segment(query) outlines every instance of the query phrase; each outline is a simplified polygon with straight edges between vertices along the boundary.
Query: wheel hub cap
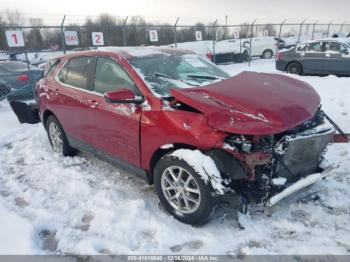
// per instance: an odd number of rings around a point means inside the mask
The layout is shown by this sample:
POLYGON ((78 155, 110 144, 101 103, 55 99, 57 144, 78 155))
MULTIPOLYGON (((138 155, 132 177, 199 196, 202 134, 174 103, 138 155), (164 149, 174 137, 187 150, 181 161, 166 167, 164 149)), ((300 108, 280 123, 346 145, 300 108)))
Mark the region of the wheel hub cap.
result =
POLYGON ((164 195, 167 201, 173 208, 182 213, 186 214, 190 214, 195 212, 198 208, 200 204, 201 198, 199 187, 193 176, 187 171, 183 168, 176 166, 170 166, 164 170, 161 179, 161 187, 164 195))
POLYGON ((56 123, 52 122, 51 122, 49 126, 49 134, 52 145, 54 152, 58 153, 62 153, 63 147, 63 142, 62 135, 59 128, 56 123))

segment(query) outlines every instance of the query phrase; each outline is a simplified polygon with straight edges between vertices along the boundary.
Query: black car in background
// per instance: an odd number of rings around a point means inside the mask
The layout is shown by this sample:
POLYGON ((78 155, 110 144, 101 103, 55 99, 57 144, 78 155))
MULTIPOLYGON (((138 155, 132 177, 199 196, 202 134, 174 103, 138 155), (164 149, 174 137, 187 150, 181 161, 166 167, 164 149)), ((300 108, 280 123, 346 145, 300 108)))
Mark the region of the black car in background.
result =
POLYGON ((295 74, 314 75, 327 75, 332 74, 340 76, 350 76, 350 38, 330 38, 332 39, 327 39, 307 41, 287 50, 282 50, 278 52, 276 60, 276 68, 279 70, 295 74))
POLYGON ((29 100, 34 99, 34 88, 37 81, 41 79, 43 71, 35 67, 19 61, 0 61, 0 100, 7 98, 10 100, 29 100))

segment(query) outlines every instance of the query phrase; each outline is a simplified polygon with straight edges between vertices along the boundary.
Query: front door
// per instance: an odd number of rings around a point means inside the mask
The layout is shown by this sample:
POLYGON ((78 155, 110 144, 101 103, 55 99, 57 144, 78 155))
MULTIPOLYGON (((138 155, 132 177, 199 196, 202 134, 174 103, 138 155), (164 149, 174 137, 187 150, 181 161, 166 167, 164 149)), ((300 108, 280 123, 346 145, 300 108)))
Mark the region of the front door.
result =
POLYGON ((89 118, 91 125, 91 133, 93 140, 94 146, 98 149, 114 157, 125 161, 136 166, 140 166, 140 154, 139 135, 140 127, 141 107, 134 104, 122 103, 110 103, 106 102, 103 95, 107 92, 126 88, 131 90, 137 95, 141 95, 134 83, 128 74, 117 61, 107 57, 98 57, 96 63, 93 84, 94 95, 93 108, 91 108, 89 118))
POLYGON ((343 50, 347 50, 347 47, 341 43, 334 41, 324 41, 323 43, 323 47, 325 51, 324 70, 329 73, 339 75, 350 75, 350 55, 348 54, 342 53, 343 50))

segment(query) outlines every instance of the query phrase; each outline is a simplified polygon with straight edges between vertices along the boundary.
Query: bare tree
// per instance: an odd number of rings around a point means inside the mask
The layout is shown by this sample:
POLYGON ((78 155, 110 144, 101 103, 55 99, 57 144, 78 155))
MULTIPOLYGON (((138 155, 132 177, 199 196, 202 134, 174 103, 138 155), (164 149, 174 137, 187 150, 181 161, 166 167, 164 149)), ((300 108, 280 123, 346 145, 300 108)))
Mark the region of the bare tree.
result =
POLYGON ((8 26, 15 27, 20 26, 24 26, 26 21, 25 17, 17 10, 6 9, 5 13, 7 20, 8 26))

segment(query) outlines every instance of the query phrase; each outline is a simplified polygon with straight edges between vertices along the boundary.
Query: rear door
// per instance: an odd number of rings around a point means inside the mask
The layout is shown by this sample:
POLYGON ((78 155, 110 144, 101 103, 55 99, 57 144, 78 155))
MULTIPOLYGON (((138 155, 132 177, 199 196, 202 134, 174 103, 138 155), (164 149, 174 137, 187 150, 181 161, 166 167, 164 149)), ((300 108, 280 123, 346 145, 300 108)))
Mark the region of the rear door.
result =
POLYGON ((107 92, 126 88, 131 90, 137 95, 141 95, 132 79, 127 72, 117 61, 108 57, 98 57, 96 61, 93 83, 95 107, 90 110, 89 116, 93 145, 100 150, 116 158, 123 160, 136 166, 140 166, 140 154, 139 135, 140 127, 141 107, 134 104, 122 103, 107 103, 103 95, 107 92))
POLYGON ((50 102, 50 106, 62 125, 69 139, 74 139, 82 141, 86 143, 91 144, 90 124, 88 119, 89 113, 94 96, 91 91, 92 91, 91 83, 90 81, 92 72, 94 57, 83 56, 70 59, 59 72, 56 78, 47 83, 45 83, 49 89, 48 94, 50 102))
POLYGON ((299 54, 299 60, 301 63, 303 67, 303 71, 306 73, 321 74, 324 72, 324 53, 322 49, 322 42, 320 41, 316 41, 306 44, 302 44, 298 46, 297 50, 297 54, 299 54))

